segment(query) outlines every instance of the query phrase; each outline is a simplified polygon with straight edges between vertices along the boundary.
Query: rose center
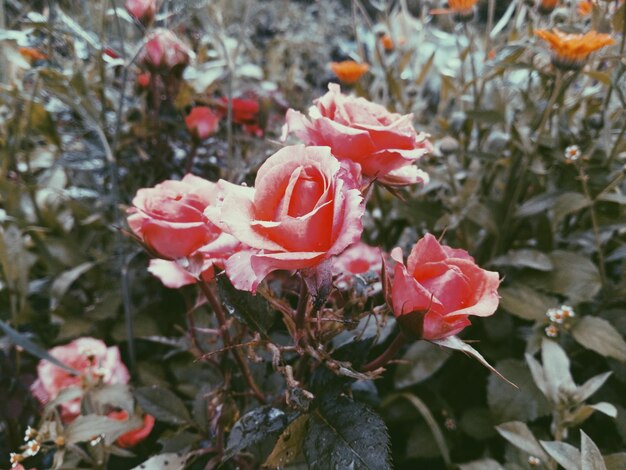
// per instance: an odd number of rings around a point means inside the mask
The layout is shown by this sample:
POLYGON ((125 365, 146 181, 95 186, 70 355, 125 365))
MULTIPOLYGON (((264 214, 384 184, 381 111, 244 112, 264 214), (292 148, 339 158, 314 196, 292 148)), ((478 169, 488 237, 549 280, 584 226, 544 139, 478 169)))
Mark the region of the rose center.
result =
POLYGON ((351 261, 348 266, 348 269, 351 273, 356 274, 364 273, 368 271, 369 271, 370 264, 365 260, 361 259, 357 259, 351 261))
POLYGON ((288 215, 292 217, 300 217, 309 213, 314 209, 317 203, 324 193, 324 189, 319 182, 305 176, 299 179, 295 184, 291 199, 289 203, 288 215))

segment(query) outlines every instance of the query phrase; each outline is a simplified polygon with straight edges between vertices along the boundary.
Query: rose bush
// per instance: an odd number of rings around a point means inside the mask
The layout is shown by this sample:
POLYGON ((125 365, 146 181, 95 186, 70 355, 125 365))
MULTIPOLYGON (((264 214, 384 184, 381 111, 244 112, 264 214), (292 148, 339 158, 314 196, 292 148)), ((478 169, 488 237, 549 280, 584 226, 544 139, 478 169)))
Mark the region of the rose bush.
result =
POLYGON ((408 326, 408 334, 429 340, 441 339, 456 334, 470 324, 469 315, 484 317, 492 315, 497 310, 499 299, 497 289, 500 283, 498 273, 485 270, 479 267, 465 250, 442 246, 433 235, 427 234, 415 244, 404 266, 401 248, 394 249, 390 255, 396 261, 393 280, 387 293, 389 304, 396 318, 408 326))
MULTIPOLYGON (((33 394, 43 405, 57 397, 60 392, 68 387, 75 386, 81 387, 96 381, 101 381, 106 384, 127 384, 131 376, 122 361, 119 350, 116 346, 108 347, 103 341, 88 337, 81 337, 65 345, 55 347, 48 351, 50 355, 76 370, 81 374, 74 375, 62 368, 45 360, 40 361, 37 370, 37 379, 33 384, 31 388, 33 394)), ((75 419, 80 413, 80 397, 61 404, 61 416, 64 422, 69 422, 75 419)))
POLYGON ((220 207, 210 206, 204 211, 207 217, 216 225, 242 242, 247 247, 232 256, 226 262, 226 273, 235 287, 242 290, 254 291, 267 274, 277 269, 294 270, 314 267, 330 257, 341 253, 345 248, 359 239, 362 231, 363 199, 358 189, 355 175, 333 158, 328 147, 306 147, 302 145, 284 147, 265 161, 258 171, 254 188, 235 185, 220 179, 218 183, 224 198, 220 207))
POLYGON ((309 145, 329 146, 334 156, 341 160, 349 160, 359 164, 363 175, 370 179, 375 179, 384 184, 393 185, 404 185, 428 181, 428 174, 416 168, 405 172, 405 168, 413 164, 433 148, 425 133, 417 133, 412 124, 413 114, 402 115, 390 112, 382 106, 364 99, 342 94, 339 85, 330 83, 328 92, 316 101, 314 106, 309 109, 309 119, 296 110, 288 109, 286 117, 286 123, 283 129, 283 140, 291 132, 309 145))

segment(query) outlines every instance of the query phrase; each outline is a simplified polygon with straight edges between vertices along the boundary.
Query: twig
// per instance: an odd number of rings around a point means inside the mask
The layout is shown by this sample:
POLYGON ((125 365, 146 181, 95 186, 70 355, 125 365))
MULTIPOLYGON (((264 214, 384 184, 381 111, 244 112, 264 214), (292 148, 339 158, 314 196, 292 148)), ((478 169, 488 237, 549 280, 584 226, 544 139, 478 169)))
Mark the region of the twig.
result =
POLYGON ((385 365, 394 358, 402 346, 406 344, 408 339, 401 330, 397 335, 384 352, 379 356, 370 362, 365 365, 361 368, 361 372, 368 372, 373 371, 385 365))

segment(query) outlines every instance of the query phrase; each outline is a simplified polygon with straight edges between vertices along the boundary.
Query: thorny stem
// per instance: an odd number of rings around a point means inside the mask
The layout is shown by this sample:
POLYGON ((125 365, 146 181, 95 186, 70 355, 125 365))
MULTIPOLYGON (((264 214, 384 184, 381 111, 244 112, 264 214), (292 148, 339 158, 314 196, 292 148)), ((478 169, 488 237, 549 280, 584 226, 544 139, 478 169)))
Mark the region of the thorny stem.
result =
POLYGON ((599 268, 602 284, 606 284, 606 275, 604 258, 598 220, 595 208, 595 203, 594 199, 591 195, 588 184, 588 177, 585 173, 582 165, 578 163, 577 168, 583 191, 590 204, 590 213, 596 248, 598 259, 599 268))
POLYGON ((213 310, 215 314, 219 324, 224 344, 232 353, 235 359, 238 364, 244 378, 257 400, 262 403, 266 403, 266 398, 256 383, 253 377, 248 364, 241 350, 237 348, 231 348, 232 340, 229 332, 225 315, 221 304, 212 290, 210 285, 204 282, 199 282, 198 284, 213 310))
POLYGON ((361 368, 361 372, 368 372, 373 371, 385 365, 394 358, 400 349, 407 343, 408 339, 402 331, 399 331, 397 335, 384 352, 379 356, 370 362, 366 364, 361 368))

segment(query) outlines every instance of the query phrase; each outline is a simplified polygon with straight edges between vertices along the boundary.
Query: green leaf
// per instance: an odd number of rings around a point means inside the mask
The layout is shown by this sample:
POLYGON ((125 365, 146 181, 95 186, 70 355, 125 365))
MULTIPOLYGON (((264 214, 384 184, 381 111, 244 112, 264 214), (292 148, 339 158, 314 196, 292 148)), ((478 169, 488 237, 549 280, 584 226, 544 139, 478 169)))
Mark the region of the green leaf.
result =
POLYGON ((550 258, 544 253, 538 250, 528 249, 521 249, 517 250, 509 250, 506 254, 491 261, 491 264, 497 266, 509 266, 534 269, 542 271, 551 271, 553 268, 553 264, 550 258))
POLYGON ((585 470, 607 470, 601 454, 597 446, 585 432, 581 430, 581 467, 585 470))
POLYGON ((554 251, 549 256, 555 268, 549 273, 535 273, 527 280, 536 288, 565 296, 573 304, 592 300, 602 287, 600 275, 596 266, 588 257, 573 252, 563 251, 554 251))
POLYGON ((348 468, 356 470, 364 469, 379 470, 390 469, 389 456, 389 438, 386 427, 382 419, 363 404, 352 400, 345 395, 325 397, 319 406, 310 416, 304 441, 304 452, 309 468, 331 469, 348 468))
POLYGON ((460 351, 477 360, 484 366, 503 380, 516 388, 518 387, 501 374, 492 366, 486 360, 480 353, 471 346, 455 336, 451 336, 443 339, 432 341, 435 344, 454 350, 460 351))
POLYGON ((565 192, 557 197, 553 205, 553 218, 552 225, 555 230, 564 218, 568 215, 572 214, 590 206, 591 202, 583 195, 577 192, 565 192))
POLYGON ((617 330, 606 320, 602 318, 590 316, 583 316, 572 328, 571 333, 575 340, 583 346, 604 356, 613 358, 623 362, 626 362, 626 342, 617 330))
POLYGON ((78 278, 95 266, 95 263, 91 262, 85 262, 69 270, 64 272, 56 278, 52 284, 51 289, 50 307, 53 311, 58 307, 59 303, 70 287, 78 278))
POLYGON ((553 193, 544 193, 528 200, 521 206, 517 210, 515 214, 516 217, 521 218, 532 216, 540 213, 552 207, 555 200, 559 197, 559 193, 553 193))
POLYGON ((580 465, 581 453, 577 448, 564 442, 552 441, 540 441, 540 443, 547 453, 561 466, 566 470, 583 470, 580 465))
POLYGON ((612 374, 612 372, 602 373, 591 378, 578 388, 577 393, 578 398, 580 402, 583 402, 594 394, 606 381, 612 374))
POLYGON ((427 379, 443 366, 443 365, 450 356, 449 351, 426 341, 418 341, 411 345, 403 357, 401 362, 396 369, 394 379, 396 388, 403 388, 411 386, 421 382, 427 379))
POLYGON ((129 385, 125 384, 105 384, 90 391, 89 394, 90 402, 95 406, 97 411, 103 412, 107 404, 108 405, 125 410, 130 414, 133 412, 134 406, 134 400, 129 385))
POLYGON ((519 421, 511 421, 513 422, 504 423, 496 427, 499 434, 516 447, 530 455, 539 458, 545 463, 549 462, 549 457, 543 449, 526 424, 519 421))
POLYGON ((253 330, 267 336, 268 332, 274 321, 274 317, 273 312, 267 301, 261 295, 253 295, 248 292, 238 290, 234 288, 226 276, 217 276, 217 284, 221 300, 228 313, 233 316, 253 330))
POLYGON ((141 419, 136 416, 126 421, 121 421, 108 418, 104 416, 96 415, 80 415, 69 425, 64 430, 64 437, 67 445, 90 441, 92 439, 102 436, 107 445, 111 445, 122 435, 142 425, 141 419))
POLYGON ((186 460, 185 456, 182 456, 175 453, 165 453, 167 454, 156 455, 130 470, 183 470, 185 467, 186 460))
POLYGON ((22 348, 31 354, 41 359, 46 360, 74 375, 81 375, 78 371, 65 364, 49 354, 45 349, 37 345, 31 341, 24 335, 18 332, 0 319, 0 327, 4 332, 9 340, 14 344, 22 348))
POLYGON ((477 460, 462 464, 458 464, 459 470, 504 470, 504 468, 495 460, 487 458, 488 459, 483 459, 477 460))
POLYGON ((276 435, 285 429, 289 423, 289 416, 283 411, 268 405, 257 408, 247 413, 235 423, 229 436, 227 446, 224 455, 224 459, 228 460, 238 453, 256 444, 260 443, 272 435, 276 435))
POLYGON ((295 462, 304 460, 303 449, 303 444, 309 417, 308 415, 302 415, 293 421, 283 432, 280 436, 273 450, 267 459, 264 465, 271 468, 284 468, 295 462))
POLYGON ((570 373, 570 362, 564 350, 554 341, 544 338, 542 345, 542 358, 544 374, 547 386, 548 398, 555 404, 567 403, 574 394, 577 388, 570 373))
POLYGON ((487 395, 488 404, 497 423, 516 420, 523 421, 532 421, 551 412, 551 407, 541 392, 534 383, 529 370, 523 361, 512 359, 506 359, 496 364, 496 368, 504 375, 519 386, 519 390, 514 389, 493 375, 488 378, 487 395))
POLYGON ((616 453, 607 455, 602 458, 604 458, 604 462, 608 470, 622 470, 626 468, 626 452, 616 453))
POLYGON ((544 319, 548 309, 556 305, 556 301, 549 296, 540 292, 524 284, 518 282, 510 286, 499 288, 499 293, 501 297, 500 304, 503 309, 516 316, 526 320, 531 320, 535 321, 544 319))
POLYGON ((154 416, 157 420, 177 425, 191 422, 191 418, 187 409, 181 399, 168 389, 154 385, 149 387, 142 387, 135 390, 135 396, 140 406, 145 412, 154 416))

